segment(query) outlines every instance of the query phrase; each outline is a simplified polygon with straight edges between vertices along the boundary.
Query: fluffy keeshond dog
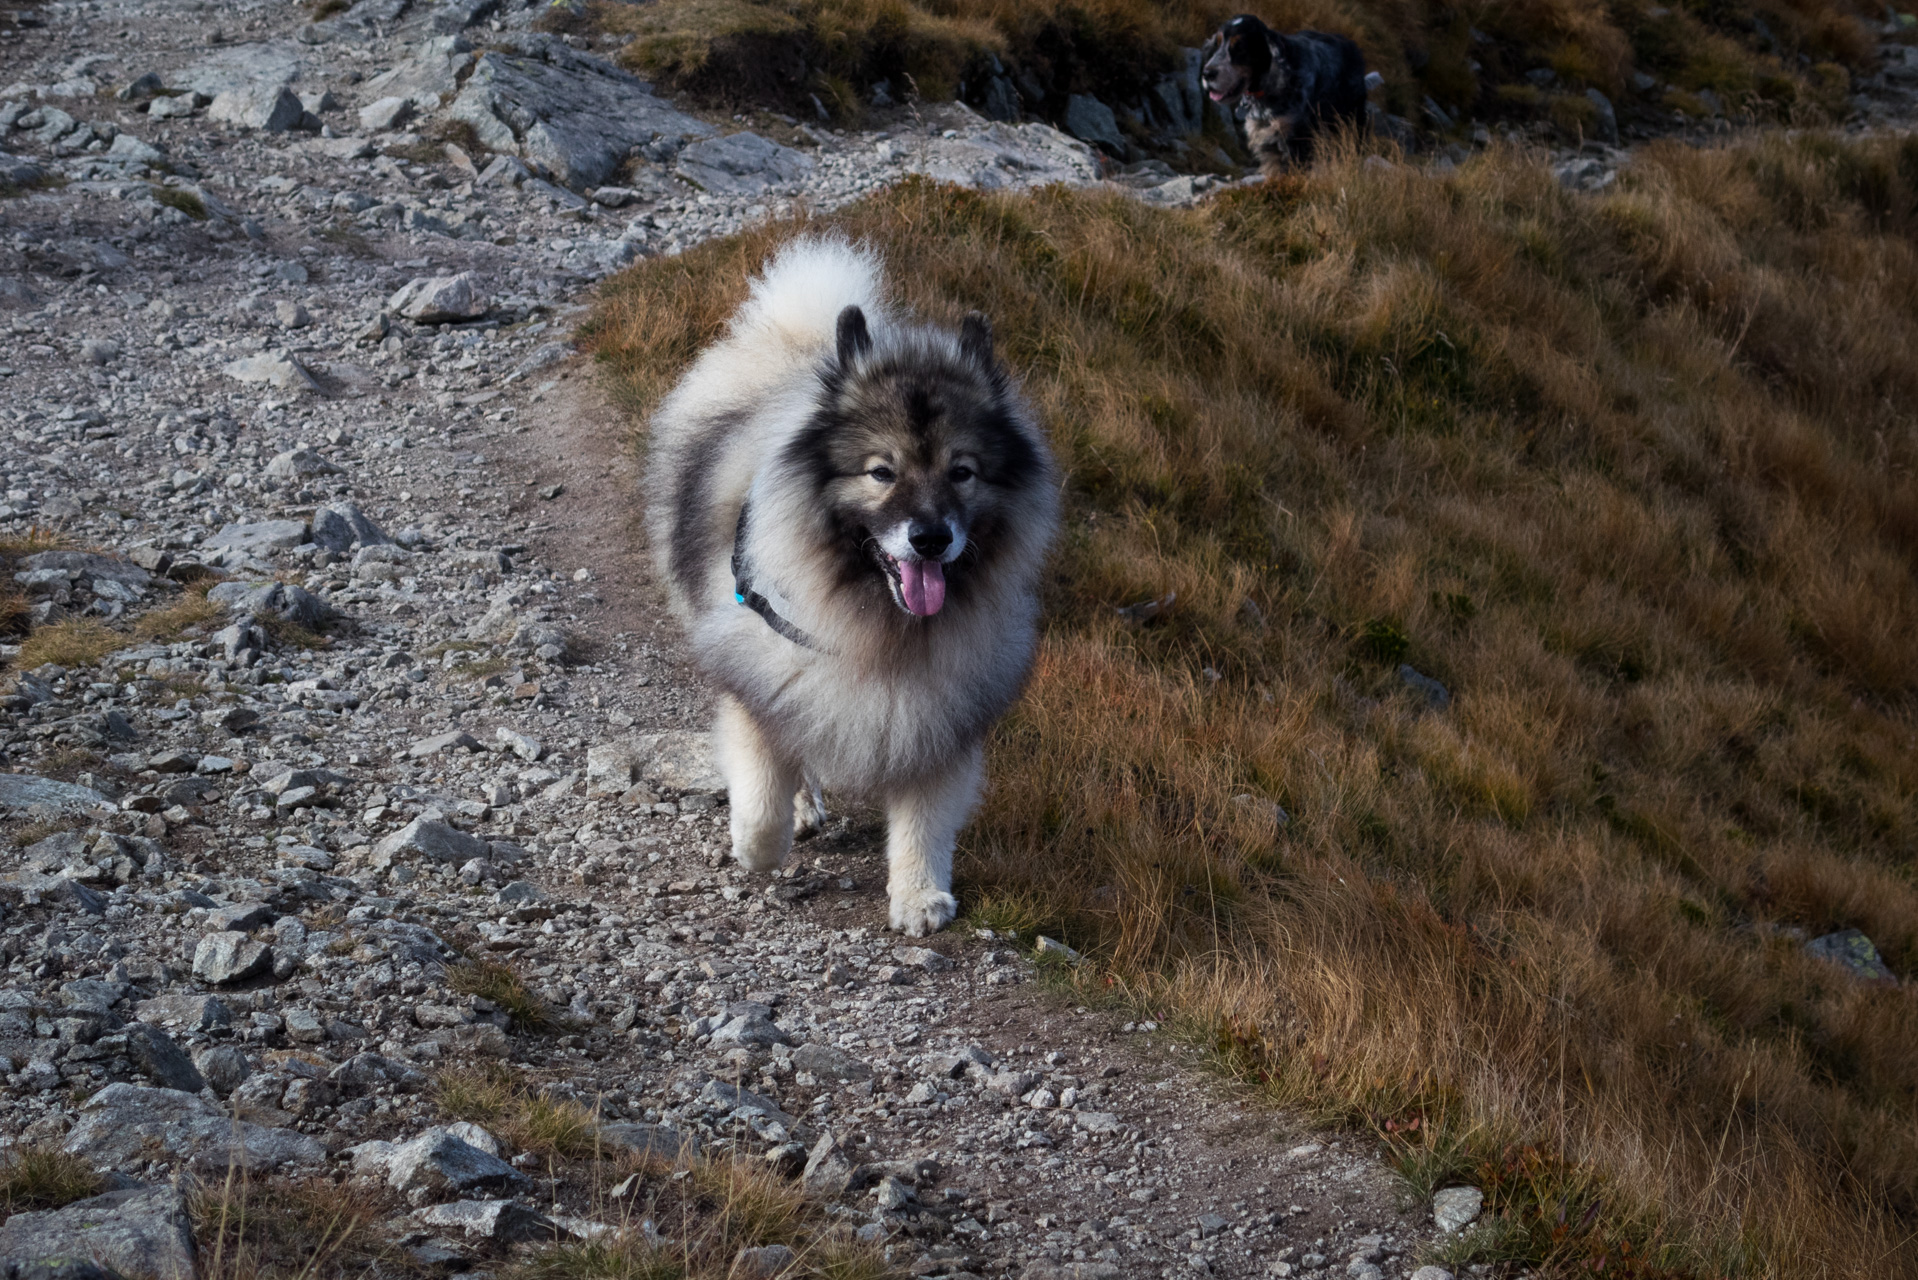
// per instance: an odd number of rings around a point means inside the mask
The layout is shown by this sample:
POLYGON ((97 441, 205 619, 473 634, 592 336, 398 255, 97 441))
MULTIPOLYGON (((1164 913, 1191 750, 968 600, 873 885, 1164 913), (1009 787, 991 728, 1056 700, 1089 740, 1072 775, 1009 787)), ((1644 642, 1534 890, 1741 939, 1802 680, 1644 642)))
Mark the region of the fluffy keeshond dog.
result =
POLYGON ((1038 577, 1057 524, 1057 477, 1045 437, 994 348, 989 322, 975 312, 955 331, 916 322, 888 302, 878 258, 843 240, 814 237, 792 242, 768 263, 724 337, 701 356, 653 417, 648 490, 650 544, 699 666, 720 690, 715 729, 717 758, 729 786, 733 852, 745 867, 768 871, 783 862, 795 837, 821 820, 821 787, 883 804, 887 814, 890 924, 914 937, 938 930, 957 914, 950 876, 955 839, 981 795, 983 739, 1021 691, 1036 647, 1038 577))

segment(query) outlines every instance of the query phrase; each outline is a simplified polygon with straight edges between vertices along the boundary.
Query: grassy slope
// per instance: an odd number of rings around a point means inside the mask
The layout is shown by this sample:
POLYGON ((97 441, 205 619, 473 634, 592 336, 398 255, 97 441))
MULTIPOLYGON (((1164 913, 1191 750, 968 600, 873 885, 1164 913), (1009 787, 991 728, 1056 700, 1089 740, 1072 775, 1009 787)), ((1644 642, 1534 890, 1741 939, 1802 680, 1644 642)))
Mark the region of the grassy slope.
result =
MULTIPOLYGON (((1421 105, 1428 96, 1454 115, 1554 124, 1566 134, 1590 133, 1598 117, 1584 90, 1595 87, 1623 106, 1710 115, 1699 91, 1710 90, 1730 113, 1768 118, 1824 118, 1842 110, 1850 69, 1864 67, 1883 8, 1866 0, 1608 0, 1475 0, 1443 5, 1410 0, 1282 0, 1253 8, 1280 28, 1311 27, 1351 35, 1386 79, 1390 109, 1424 122, 1421 105), (1635 70, 1671 86, 1653 103, 1631 89, 1635 70), (1559 79, 1541 87, 1526 75, 1550 66, 1559 79)), ((1057 116, 1068 93, 1093 93, 1130 106, 1148 83, 1243 4, 1236 0, 658 0, 642 5, 616 0, 578 0, 553 12, 558 26, 588 25, 634 37, 622 56, 629 64, 679 90, 716 102, 808 108, 815 93, 837 114, 857 116, 873 82, 890 79, 896 96, 913 83, 926 99, 945 99, 981 82, 988 54, 1043 88, 1047 114, 1057 116)))
MULTIPOLYGON (((1568 195, 1536 161, 1496 151, 1443 178, 1347 159, 1186 212, 1159 212, 1110 195, 1052 190, 1024 200, 909 184, 828 219, 883 248, 903 295, 933 317, 983 308, 1045 415, 1070 478, 1069 511, 1035 683, 993 746, 991 797, 963 842, 964 899, 1057 927, 1153 1006, 1217 1027, 1233 1061, 1280 1099, 1381 1128, 1422 1178, 1469 1172, 1532 1233, 1499 1247, 1526 1257, 1619 1257, 1621 1239, 1699 1274, 1859 1275, 1912 1267, 1918 1199, 1918 986, 1867 987, 1808 957, 1777 928, 1864 928, 1907 979, 1918 969, 1918 582, 1918 141, 1842 144, 1805 135, 1713 151, 1652 149, 1603 196, 1568 195), (1396 676, 1402 660, 1454 690, 1450 710, 1426 714, 1396 676), (1168 615, 1134 628, 1113 608, 1177 590, 1168 615)), ((635 411, 644 411, 719 327, 788 223, 640 266, 608 285, 595 325, 600 353, 635 411)))

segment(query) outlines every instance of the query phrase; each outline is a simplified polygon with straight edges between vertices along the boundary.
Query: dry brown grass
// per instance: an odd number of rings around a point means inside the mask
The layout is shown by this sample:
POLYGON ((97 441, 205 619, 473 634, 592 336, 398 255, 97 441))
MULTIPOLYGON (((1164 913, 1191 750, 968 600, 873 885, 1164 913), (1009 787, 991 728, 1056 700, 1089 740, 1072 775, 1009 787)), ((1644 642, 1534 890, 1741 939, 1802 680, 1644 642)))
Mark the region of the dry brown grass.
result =
POLYGON ((595 1112, 576 1102, 548 1097, 510 1069, 495 1063, 447 1069, 438 1076, 438 1102, 447 1115, 483 1125, 518 1151, 529 1151, 546 1158, 576 1159, 595 1155, 599 1150, 595 1112))
POLYGON ((94 619, 80 618, 57 623, 33 630, 23 641, 15 665, 22 670, 32 670, 49 662, 67 668, 88 667, 127 645, 127 637, 94 619))
POLYGON ((513 966, 501 960, 479 955, 447 967, 447 984, 456 993, 481 997, 490 1001, 507 1014, 515 1031, 536 1032, 552 1029, 560 1023, 560 1014, 535 993, 513 966))
POLYGON ((271 1179, 257 1182, 234 1170, 224 1180, 195 1187, 189 1199, 201 1274, 207 1280, 329 1280, 372 1275, 410 1275, 419 1273, 383 1225, 405 1211, 395 1197, 361 1184, 271 1179))
POLYGON ((100 1191, 102 1180, 86 1161, 53 1148, 34 1146, 12 1147, 0 1156, 0 1220, 15 1212, 52 1209, 95 1195, 100 1191))
POLYGON ((213 582, 209 579, 190 585, 180 599, 171 605, 149 611, 134 621, 133 632, 137 637, 150 640, 173 641, 192 628, 200 627, 226 614, 223 607, 206 599, 213 582))
MULTIPOLYGON (((1918 1267, 1918 986, 1866 987, 1808 957, 1777 929, 1863 928, 1902 975, 1918 966, 1918 581, 1918 141, 1838 142, 1810 135, 1709 151, 1653 148, 1603 196, 1569 195, 1535 159, 1496 151, 1445 177, 1337 158, 1313 176, 1236 192, 1197 212, 1157 212, 1113 196, 1052 190, 1023 200, 908 184, 828 220, 881 247, 907 300, 934 317, 984 309, 1044 414, 1069 477, 1069 516, 1033 686, 992 746, 992 795, 961 849, 965 894, 1059 928, 1137 999, 1202 1027, 1275 1098, 1386 1132, 1407 1161, 1482 1171, 1517 1217, 1558 1212, 1551 1185, 1602 1203, 1578 1249, 1701 1273, 1856 1276, 1918 1267), (1427 714, 1399 683, 1400 660, 1448 684, 1452 708, 1427 714), (1125 625, 1113 608, 1177 590, 1176 608, 1144 628, 1125 625), (1288 826, 1234 796, 1282 803, 1288 826)), ((601 358, 634 410, 645 411, 719 327, 788 223, 641 266, 608 285, 594 328, 601 358)))
POLYGON ((900 1274, 876 1247, 856 1241, 849 1223, 835 1223, 796 1183, 767 1169, 762 1163, 726 1158, 683 1162, 649 1159, 618 1167, 618 1173, 637 1172, 639 1187, 626 1201, 599 1204, 595 1216, 621 1229, 593 1241, 564 1242, 531 1256, 504 1273, 509 1280, 728 1280, 740 1249, 782 1244, 795 1251, 794 1263, 781 1274, 782 1280, 888 1280, 900 1274), (653 1223, 650 1235, 640 1224, 653 1223))
MULTIPOLYGON (((1858 0, 1732 0, 1707 6, 1665 6, 1633 0, 1602 6, 1571 0, 1479 0, 1455 7, 1404 0, 1283 0, 1258 12, 1280 28, 1309 27, 1351 35, 1385 78, 1391 109, 1415 118, 1428 95, 1456 114, 1555 121, 1565 132, 1589 131, 1596 117, 1583 92, 1589 86, 1626 101, 1633 71, 1644 70, 1686 92, 1670 106, 1704 109, 1694 91, 1710 89, 1735 113, 1768 118, 1818 117, 1840 111, 1849 86, 1846 68, 1865 69, 1881 10, 1858 0), (1547 90, 1529 83, 1524 73, 1549 66, 1562 78, 1547 90)), ((586 21, 600 29, 635 36, 622 55, 631 65, 679 90, 717 102, 774 104, 808 110, 807 94, 818 94, 836 114, 857 116, 873 82, 890 80, 895 98, 911 89, 934 101, 980 89, 992 57, 1047 87, 1046 111, 1056 116, 1069 93, 1095 93, 1114 103, 1135 104, 1152 78, 1176 63, 1178 47, 1199 45, 1221 20, 1244 6, 1219 0, 662 0, 643 6, 596 0, 586 21)))

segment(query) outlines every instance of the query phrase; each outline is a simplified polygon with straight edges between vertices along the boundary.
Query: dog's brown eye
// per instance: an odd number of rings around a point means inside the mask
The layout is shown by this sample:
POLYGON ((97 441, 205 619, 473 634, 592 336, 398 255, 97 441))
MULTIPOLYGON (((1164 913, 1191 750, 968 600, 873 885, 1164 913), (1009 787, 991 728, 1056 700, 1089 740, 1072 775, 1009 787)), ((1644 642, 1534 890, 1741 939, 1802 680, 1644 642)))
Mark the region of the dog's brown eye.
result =
POLYGON ((970 466, 963 464, 953 466, 949 473, 949 478, 952 483, 959 484, 973 479, 976 473, 970 466))
POLYGON ((873 467, 867 472, 868 476, 881 483, 888 484, 892 483, 896 478, 894 471, 889 467, 881 465, 873 467))

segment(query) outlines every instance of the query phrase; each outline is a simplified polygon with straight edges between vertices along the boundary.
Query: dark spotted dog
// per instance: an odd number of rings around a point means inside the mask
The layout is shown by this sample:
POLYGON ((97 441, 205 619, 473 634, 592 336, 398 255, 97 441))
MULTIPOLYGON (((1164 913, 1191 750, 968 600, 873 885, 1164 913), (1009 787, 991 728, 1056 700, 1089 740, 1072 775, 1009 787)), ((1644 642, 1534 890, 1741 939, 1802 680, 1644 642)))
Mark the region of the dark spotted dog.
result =
POLYGON ((1311 161, 1317 134, 1344 121, 1363 122, 1368 86, 1378 78, 1367 74, 1361 52, 1350 38, 1308 30, 1292 34, 1276 32, 1255 16, 1239 15, 1226 22, 1206 43, 1201 77, 1212 100, 1229 103, 1243 97, 1247 107, 1245 121, 1247 145, 1268 176, 1311 161))

